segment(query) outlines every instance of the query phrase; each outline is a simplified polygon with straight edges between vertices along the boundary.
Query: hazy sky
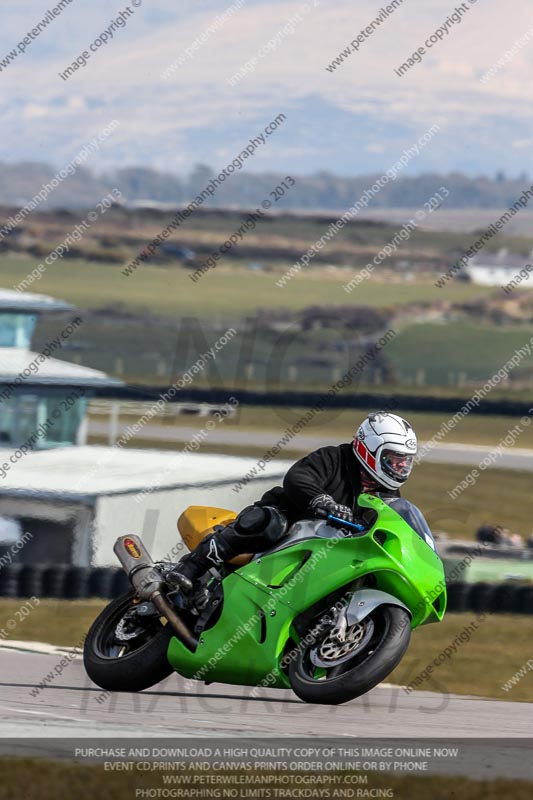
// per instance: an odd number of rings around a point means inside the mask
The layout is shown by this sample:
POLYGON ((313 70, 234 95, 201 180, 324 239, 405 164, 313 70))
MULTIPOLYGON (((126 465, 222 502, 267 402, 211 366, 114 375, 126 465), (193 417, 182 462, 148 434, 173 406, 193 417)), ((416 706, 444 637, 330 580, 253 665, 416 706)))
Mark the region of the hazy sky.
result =
MULTIPOLYGON (((236 0, 237 10, 226 19, 219 18, 232 4, 227 0, 200 2, 165 0, 130 0, 131 16, 107 44, 91 54, 87 64, 64 82, 59 76, 97 38, 127 5, 125 0, 75 0, 21 53, 0 71, 2 114, 1 161, 46 160, 61 166, 113 118, 122 124, 90 162, 95 169, 136 164, 187 173, 196 162, 222 167, 280 111, 288 120, 245 165, 252 171, 271 169, 305 173, 326 169, 348 175, 385 169, 428 128, 437 123, 442 129, 418 158, 412 160, 407 172, 462 170, 475 175, 503 169, 512 174, 530 170, 533 141, 531 69, 533 65, 533 8, 529 0, 468 0, 461 24, 448 25, 448 33, 400 78, 394 71, 462 4, 441 0, 406 0, 332 73, 325 67, 378 15, 385 2, 342 0, 236 0), (485 72, 529 30, 531 37, 488 83, 480 81, 485 72), (278 37, 274 50, 259 57, 254 71, 232 86, 228 80, 270 40, 278 37), (203 33, 208 39, 188 59, 183 52, 203 33), (185 59, 167 80, 161 74, 181 56, 185 59)), ((0 63, 54 5, 53 0, 21 0, 1 9, 0 63)))

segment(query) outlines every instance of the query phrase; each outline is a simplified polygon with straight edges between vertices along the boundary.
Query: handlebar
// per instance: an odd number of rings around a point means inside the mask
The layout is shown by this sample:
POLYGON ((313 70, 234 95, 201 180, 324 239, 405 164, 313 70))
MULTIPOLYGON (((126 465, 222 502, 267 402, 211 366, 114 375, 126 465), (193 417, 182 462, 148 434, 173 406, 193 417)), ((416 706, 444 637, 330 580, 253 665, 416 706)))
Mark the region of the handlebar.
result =
POLYGON ((318 508, 315 512, 315 517, 332 523, 336 523, 340 526, 348 527, 353 529, 359 532, 367 531, 368 527, 356 522, 351 522, 347 521, 328 513, 325 509, 318 508))
POLYGON ((359 523, 346 521, 332 515, 328 513, 326 518, 328 522, 334 522, 339 524, 344 527, 348 527, 360 532, 368 530, 367 527, 359 523))

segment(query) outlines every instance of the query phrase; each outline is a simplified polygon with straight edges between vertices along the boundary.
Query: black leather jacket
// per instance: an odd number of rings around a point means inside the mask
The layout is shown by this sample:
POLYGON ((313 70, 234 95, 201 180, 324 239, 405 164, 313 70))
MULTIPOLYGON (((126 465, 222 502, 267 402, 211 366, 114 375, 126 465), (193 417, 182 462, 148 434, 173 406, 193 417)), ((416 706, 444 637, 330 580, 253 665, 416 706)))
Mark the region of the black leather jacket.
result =
MULTIPOLYGON (((288 471, 284 479, 282 487, 277 486, 266 492, 257 504, 276 506, 284 513, 290 524, 300 519, 309 517, 309 504, 318 494, 328 494, 338 503, 345 505, 356 512, 358 495, 363 491, 362 485, 361 466, 354 453, 352 442, 333 446, 326 446, 315 451, 296 462, 288 471)), ((398 492, 385 490, 387 494, 398 495, 398 492)))

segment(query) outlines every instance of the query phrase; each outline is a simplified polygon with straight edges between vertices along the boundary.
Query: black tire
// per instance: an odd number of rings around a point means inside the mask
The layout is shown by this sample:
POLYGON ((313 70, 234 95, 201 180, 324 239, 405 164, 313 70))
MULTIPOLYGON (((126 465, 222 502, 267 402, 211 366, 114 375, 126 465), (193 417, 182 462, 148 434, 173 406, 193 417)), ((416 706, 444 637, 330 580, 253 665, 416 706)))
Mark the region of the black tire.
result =
POLYGON ((113 599, 112 586, 116 570, 106 567, 96 567, 92 569, 89 580, 89 597, 96 597, 108 599, 113 599))
POLYGON ((45 568, 43 565, 25 565, 21 571, 19 582, 19 597, 41 597, 43 594, 43 576, 45 568))
POLYGON ((65 597, 65 584, 68 566, 64 565, 58 566, 50 566, 46 568, 43 577, 43 597, 47 598, 62 599, 65 597))
POLYGON ((84 644, 84 664, 86 672, 93 682, 103 689, 110 691, 138 692, 153 686, 168 677, 173 671, 166 657, 169 642, 173 634, 170 626, 161 624, 159 619, 147 620, 146 634, 133 640, 134 646, 132 650, 121 655, 113 654, 117 647, 113 642, 113 634, 117 624, 131 605, 135 594, 132 590, 116 599, 102 611, 90 628, 84 644))
POLYGON ((472 584, 459 582, 448 585, 447 590, 448 599, 447 606, 447 611, 450 612, 461 613, 467 611, 470 600, 470 596, 472 588, 472 584))
POLYGON ((524 614, 533 614, 533 586, 528 585, 520 587, 517 593, 517 613, 524 614))
POLYGON ((494 603, 493 597, 495 588, 493 584, 485 582, 480 582, 472 585, 469 600, 469 609, 479 614, 492 611, 494 603))
POLYGON ((112 593, 112 598, 118 598, 130 590, 131 584, 127 575, 122 569, 116 569, 113 576, 111 591, 112 593))
POLYGON ((20 576, 22 569, 22 565, 18 564, 14 564, 10 565, 7 565, 0 570, 0 597, 16 598, 20 596, 20 576))
POLYGON ((71 566, 67 572, 65 582, 65 594, 67 599, 86 599, 89 595, 89 584, 90 568, 77 566, 71 566))
POLYGON ((504 583, 495 585, 493 596, 493 613, 512 614, 516 612, 516 599, 519 586, 511 583, 504 583))
MULTIPOLYGON (((374 624, 374 633, 367 645, 342 667, 342 672, 316 679, 312 674, 316 670, 310 660, 311 644, 302 649, 298 648, 290 656, 288 672, 292 689, 299 698, 309 703, 335 705, 347 702, 368 692, 388 676, 400 662, 409 644, 410 638, 410 617, 404 609, 394 606, 382 605, 375 609, 369 616, 374 624)), ((336 667, 328 673, 336 672, 340 667, 336 667)))

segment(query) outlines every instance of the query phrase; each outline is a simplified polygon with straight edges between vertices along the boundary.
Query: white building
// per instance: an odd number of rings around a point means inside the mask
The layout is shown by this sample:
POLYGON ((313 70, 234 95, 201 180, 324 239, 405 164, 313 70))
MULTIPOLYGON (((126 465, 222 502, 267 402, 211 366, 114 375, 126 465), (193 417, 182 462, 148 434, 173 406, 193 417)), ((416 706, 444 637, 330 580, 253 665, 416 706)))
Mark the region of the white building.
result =
POLYGON ((524 268, 533 263, 533 253, 526 255, 511 254, 506 248, 502 248, 497 254, 488 254, 484 253, 473 257, 465 268, 465 272, 471 281, 479 285, 505 287, 520 274, 519 283, 521 288, 533 288, 533 282, 530 281, 533 270, 529 271, 524 268))
POLYGON ((259 497, 267 488, 280 482, 290 462, 272 464, 238 493, 231 490, 255 465, 255 459, 114 447, 90 447, 85 445, 87 401, 94 389, 110 389, 122 384, 101 372, 34 353, 29 348, 38 313, 70 310, 71 306, 49 298, 0 291, 0 557, 11 551, 23 534, 31 534, 15 556, 18 563, 64 564, 104 566, 117 565, 112 549, 116 537, 124 533, 144 533, 155 556, 163 558, 179 540, 176 524, 178 515, 189 505, 209 505, 238 510, 259 497), (148 485, 153 491, 142 493, 148 485))
POLYGON ((23 529, 35 535, 20 554, 32 553, 32 557, 22 559, 35 563, 71 563, 82 566, 118 566, 112 548, 117 536, 128 533, 142 533, 155 557, 162 558, 169 553, 180 538, 176 526, 178 517, 188 505, 208 505, 237 511, 260 496, 266 490, 282 480, 291 462, 278 462, 268 465, 262 474, 237 493, 231 490, 256 463, 256 459, 217 455, 163 452, 159 451, 86 446, 33 453, 19 460, 0 483, 0 516, 20 520, 23 529), (147 484, 156 488, 144 495, 147 484))

